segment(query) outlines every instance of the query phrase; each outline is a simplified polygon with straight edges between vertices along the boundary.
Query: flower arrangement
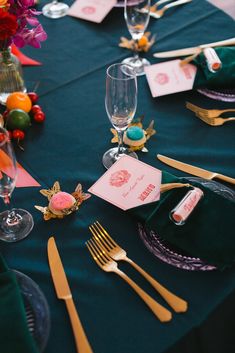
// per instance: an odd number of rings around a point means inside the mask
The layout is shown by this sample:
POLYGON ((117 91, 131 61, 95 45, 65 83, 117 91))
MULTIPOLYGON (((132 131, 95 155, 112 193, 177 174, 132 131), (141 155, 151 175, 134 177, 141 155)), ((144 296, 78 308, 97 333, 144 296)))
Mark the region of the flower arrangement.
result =
POLYGON ((37 48, 41 48, 41 42, 47 39, 47 35, 37 18, 40 12, 33 8, 36 0, 0 0, 0 102, 4 105, 9 94, 15 91, 25 92, 26 90, 22 76, 22 69, 19 61, 15 56, 11 54, 11 46, 13 43, 16 47, 21 48, 27 45, 37 48))
POLYGON ((41 48, 41 42, 47 40, 47 35, 42 26, 38 21, 37 16, 41 13, 32 7, 35 5, 35 0, 0 0, 0 51, 6 50, 13 42, 18 48, 22 48, 26 45, 30 45, 36 48, 41 48))

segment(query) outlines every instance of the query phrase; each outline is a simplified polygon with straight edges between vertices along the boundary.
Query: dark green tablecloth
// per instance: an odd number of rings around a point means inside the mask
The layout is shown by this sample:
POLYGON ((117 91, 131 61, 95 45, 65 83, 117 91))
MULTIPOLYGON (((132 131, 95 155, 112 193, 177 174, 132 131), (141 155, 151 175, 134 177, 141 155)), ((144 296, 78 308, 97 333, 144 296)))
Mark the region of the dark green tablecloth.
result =
MULTIPOLYGON (((64 303, 56 298, 47 263, 46 247, 48 238, 54 235, 62 257, 81 319, 95 353, 145 352, 152 353, 164 352, 194 328, 202 323, 208 316, 235 289, 235 269, 231 268, 222 273, 216 272, 194 272, 184 271, 168 265, 155 258, 144 246, 138 234, 136 222, 126 213, 94 196, 83 204, 79 212, 61 220, 42 221, 42 216, 33 206, 46 204, 46 200, 39 192, 39 188, 15 189, 12 203, 28 210, 33 214, 35 226, 32 232, 24 241, 12 244, 1 243, 0 248, 9 266, 25 273, 38 283, 46 296, 51 310, 51 333, 45 353, 76 352, 69 320, 64 303), (175 314, 169 324, 161 324, 127 285, 118 277, 101 271, 93 261, 85 247, 85 242, 90 236, 88 226, 98 218, 112 235, 129 253, 132 258, 172 291, 188 300, 190 309, 185 315, 175 314)), ((45 124, 31 127, 24 144, 25 151, 17 151, 18 161, 46 188, 51 187, 57 179, 64 191, 73 191, 79 180, 87 190, 103 173, 102 155, 111 145, 110 123, 104 108, 105 82, 105 73, 108 65, 120 61, 130 54, 127 50, 118 47, 120 35, 129 36, 123 18, 123 9, 115 8, 100 25, 94 24, 70 17, 54 20, 40 17, 48 34, 48 40, 44 42, 41 50, 25 48, 24 52, 44 64, 40 67, 29 67, 24 69, 26 81, 31 85, 39 81, 40 104, 46 114, 45 124)), ((156 154, 161 153, 183 161, 235 177, 235 153, 234 124, 226 124, 216 129, 205 124, 185 108, 185 100, 206 107, 232 107, 232 103, 214 102, 194 91, 152 99, 145 76, 138 80, 138 106, 136 116, 145 114, 146 125, 154 118, 157 134, 148 141, 149 153, 139 153, 140 160, 180 176, 184 174, 164 165, 156 159, 156 154)), ((158 61, 152 57, 153 51, 170 50, 229 38, 235 27, 233 20, 203 0, 195 0, 191 3, 177 8, 159 21, 150 20, 149 31, 157 34, 155 45, 147 55, 152 64, 158 61)), ((119 265, 159 302, 164 303, 148 283, 126 264, 119 265)), ((39 7, 45 4, 44 0, 39 7)))

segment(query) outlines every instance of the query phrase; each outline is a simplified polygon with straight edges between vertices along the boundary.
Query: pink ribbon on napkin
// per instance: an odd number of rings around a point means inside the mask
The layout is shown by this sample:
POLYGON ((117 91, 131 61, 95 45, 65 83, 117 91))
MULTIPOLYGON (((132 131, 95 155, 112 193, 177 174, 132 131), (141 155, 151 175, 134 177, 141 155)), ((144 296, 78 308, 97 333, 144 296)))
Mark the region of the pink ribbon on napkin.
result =
MULTIPOLYGON (((16 187, 38 187, 41 185, 20 165, 17 161, 17 165, 18 173, 16 183, 16 187)), ((9 157, 2 151, 0 151, 0 180, 2 177, 2 172, 6 174, 11 177, 12 172, 11 169, 11 162, 9 157)))
POLYGON ((30 58, 22 53, 13 43, 11 46, 12 55, 13 54, 18 57, 19 60, 22 65, 35 66, 43 65, 42 64, 42 63, 30 58))

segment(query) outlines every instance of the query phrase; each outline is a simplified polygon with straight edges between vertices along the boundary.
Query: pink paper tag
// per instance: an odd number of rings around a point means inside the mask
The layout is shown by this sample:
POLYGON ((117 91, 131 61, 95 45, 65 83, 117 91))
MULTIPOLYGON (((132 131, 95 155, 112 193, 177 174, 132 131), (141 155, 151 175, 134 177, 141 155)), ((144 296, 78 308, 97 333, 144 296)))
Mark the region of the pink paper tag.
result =
POLYGON ((110 168, 105 173, 88 191, 115 205, 121 209, 125 210, 159 200, 160 194, 161 177, 162 175, 161 171, 134 158, 127 156, 123 156, 110 168))
POLYGON ((70 8, 68 12, 68 15, 76 17, 94 22, 99 23, 103 22, 102 21, 105 17, 115 5, 117 0, 76 0, 70 8))
POLYGON ((174 60, 152 65, 145 68, 146 76, 150 87, 151 93, 153 97, 157 97, 174 93, 190 90, 192 89, 197 69, 194 65, 190 64, 185 65, 181 67, 179 64, 180 60, 176 59, 178 60, 174 60))
MULTIPOLYGON (((18 163, 17 163, 18 173, 16 183, 16 187, 37 187, 41 185, 18 163)), ((0 179, 1 177, 1 171, 11 177, 11 173, 10 162, 9 157, 2 151, 0 151, 0 179)))

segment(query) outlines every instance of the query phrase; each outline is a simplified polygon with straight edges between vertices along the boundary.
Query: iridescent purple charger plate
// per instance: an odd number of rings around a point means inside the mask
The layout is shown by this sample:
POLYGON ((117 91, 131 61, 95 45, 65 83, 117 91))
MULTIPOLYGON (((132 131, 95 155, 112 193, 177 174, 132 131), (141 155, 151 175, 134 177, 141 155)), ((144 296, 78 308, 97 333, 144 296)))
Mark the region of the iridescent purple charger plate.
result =
MULTIPOLYGON (((168 243, 163 239, 162 239, 160 234, 152 230, 147 230, 143 225, 139 223, 138 228, 139 234, 144 244, 150 252, 154 254, 157 258, 164 262, 168 264, 184 270, 197 271, 207 271, 216 270, 216 267, 212 265, 205 262, 198 257, 192 257, 187 254, 184 254, 180 249, 176 249, 173 245, 168 243)), ((187 177, 186 179, 196 184, 201 185, 208 188, 214 192, 232 201, 235 201, 235 191, 224 185, 218 182, 210 180, 207 180, 195 177, 187 177)))

